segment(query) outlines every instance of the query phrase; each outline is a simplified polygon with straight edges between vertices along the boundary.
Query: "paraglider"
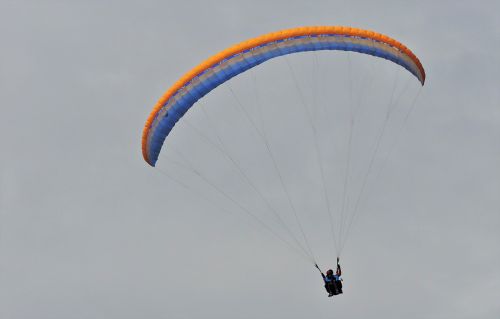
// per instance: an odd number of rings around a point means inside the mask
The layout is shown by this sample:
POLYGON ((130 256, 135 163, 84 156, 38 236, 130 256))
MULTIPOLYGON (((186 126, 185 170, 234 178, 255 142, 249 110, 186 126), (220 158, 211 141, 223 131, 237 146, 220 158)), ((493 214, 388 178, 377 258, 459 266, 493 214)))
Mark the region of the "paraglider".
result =
POLYGON ((348 27, 326 26, 316 26, 290 29, 268 34, 242 42, 218 53, 196 67, 182 77, 162 96, 153 109, 148 118, 144 127, 142 138, 142 149, 145 162, 154 167, 165 139, 178 121, 195 103, 209 92, 233 77, 254 67, 272 58, 298 52, 322 50, 340 50, 357 52, 374 56, 389 60, 403 67, 413 74, 423 85, 425 81, 425 72, 419 60, 407 47, 395 40, 384 35, 371 31, 348 27))
MULTIPOLYGON (((284 30, 263 35, 232 46, 214 55, 197 66, 180 78, 157 102, 146 121, 142 135, 142 153, 144 160, 151 166, 155 168, 166 139, 178 122, 183 122, 182 118, 192 106, 210 92, 230 79, 274 58, 300 52, 317 51, 342 51, 359 53, 390 61, 408 71, 423 87, 426 77, 424 69, 420 61, 414 53, 404 45, 396 40, 376 32, 356 28, 339 26, 312 26, 284 30)), ((250 216, 298 254, 311 262, 321 272, 329 297, 343 293, 342 287, 341 268, 337 257, 336 273, 331 269, 324 275, 318 266, 310 244, 298 216, 294 201, 284 178, 275 153, 264 129, 259 127, 243 107, 241 101, 237 100, 238 106, 255 131, 258 138, 264 143, 278 182, 286 196, 294 220, 301 235, 297 236, 262 190, 256 185, 255 181, 239 162, 227 151, 220 133, 214 131, 218 141, 214 142, 199 132, 197 128, 190 125, 208 144, 222 154, 231 166, 235 168, 239 176, 264 203, 265 207, 272 215, 275 223, 284 229, 287 237, 277 233, 265 220, 255 214, 252 209, 232 198, 229 193, 191 165, 192 158, 179 153, 182 162, 176 164, 192 172, 216 192, 237 206, 239 210, 250 216)), ((353 204, 349 208, 347 190, 349 185, 352 131, 355 111, 351 110, 348 154, 343 184, 344 189, 341 204, 339 223, 334 223, 332 205, 327 188, 327 180, 316 128, 303 97, 296 76, 290 68, 302 105, 305 110, 305 122, 309 123, 314 139, 313 148, 317 158, 317 165, 321 178, 319 182, 323 189, 323 196, 336 251, 334 256, 339 256, 344 246, 348 234, 359 208, 359 204, 366 187, 368 175, 373 166, 373 161, 385 131, 390 112, 394 109, 394 89, 391 95, 387 113, 384 119, 383 126, 376 135, 375 150, 369 162, 367 173, 360 178, 359 195, 352 199, 353 204)), ((181 179, 171 178, 183 187, 189 188, 181 179)), ((202 110, 208 120, 212 116, 209 111, 202 110)))
POLYGON ((328 297, 331 297, 335 295, 342 294, 343 294, 342 286, 342 280, 341 276, 342 274, 341 267, 339 262, 339 258, 337 258, 337 266, 335 275, 333 274, 333 270, 329 269, 325 275, 321 270, 317 264, 315 266, 320 272, 322 276, 324 282, 324 286, 326 290, 328 293, 328 297))

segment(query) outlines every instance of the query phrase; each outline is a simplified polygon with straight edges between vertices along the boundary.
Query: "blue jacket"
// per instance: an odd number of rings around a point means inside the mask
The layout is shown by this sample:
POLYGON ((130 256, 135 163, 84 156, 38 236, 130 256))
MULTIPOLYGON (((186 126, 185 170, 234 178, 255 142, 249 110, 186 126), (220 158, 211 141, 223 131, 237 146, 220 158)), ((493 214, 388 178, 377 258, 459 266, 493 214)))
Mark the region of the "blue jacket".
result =
POLYGON ((340 277, 336 275, 334 275, 330 277, 331 276, 325 276, 323 273, 322 276, 325 283, 329 283, 331 282, 340 280, 340 277))
POLYGON ((335 281, 340 281, 341 279, 339 275, 334 275, 330 277, 329 276, 325 276, 323 273, 321 274, 325 283, 329 283, 335 281))

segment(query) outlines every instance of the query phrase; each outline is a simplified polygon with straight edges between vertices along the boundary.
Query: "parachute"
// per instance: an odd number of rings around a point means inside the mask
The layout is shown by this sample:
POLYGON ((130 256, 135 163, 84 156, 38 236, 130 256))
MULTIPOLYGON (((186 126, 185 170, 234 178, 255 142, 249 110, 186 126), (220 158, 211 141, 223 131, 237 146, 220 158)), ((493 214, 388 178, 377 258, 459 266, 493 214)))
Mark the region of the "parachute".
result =
POLYGON ((397 41, 381 34, 365 30, 347 27, 307 27, 291 29, 268 34, 246 41, 231 47, 219 53, 202 63, 186 74, 171 87, 158 102, 148 118, 143 132, 142 143, 143 156, 147 163, 154 167, 164 141, 176 123, 189 109, 192 105, 209 92, 226 81, 243 72, 270 59, 280 56, 303 51, 328 50, 341 50, 358 52, 371 55, 389 60, 400 65, 413 74, 423 85, 425 81, 425 72, 418 58, 405 46, 397 41))
MULTIPOLYGON (((425 82, 425 72, 421 63, 415 54, 403 44, 385 35, 371 31, 356 28, 340 26, 311 26, 284 30, 267 34, 239 43, 224 50, 206 60, 181 77, 160 99, 154 107, 145 124, 142 136, 142 153, 145 161, 151 166, 155 167, 164 143, 176 124, 194 104, 214 89, 236 76, 245 72, 271 59, 300 52, 313 51, 343 51, 359 53, 390 61, 411 73, 423 86, 425 82)), ((300 241, 292 234, 292 240, 297 244, 294 246, 311 258, 312 253, 299 222, 299 218, 295 215, 297 221, 304 240, 300 241)), ((264 200, 270 210, 276 211, 265 197, 262 191, 256 190, 264 200)), ((250 210, 237 203, 236 204, 243 210, 251 214, 250 210)), ((325 191, 325 198, 329 196, 325 186, 324 176, 322 181, 325 191)), ((245 173, 241 172, 246 180, 252 185, 251 181, 245 173)), ((323 164, 320 159, 318 164, 323 172, 323 164)), ((281 181, 282 185, 286 192, 285 182, 281 181)), ((331 209, 326 198, 329 214, 331 209)), ((315 150, 319 153, 317 144, 315 150)), ((295 214, 297 209, 292 209, 295 214)), ((279 215, 275 214, 279 220, 279 215)), ((290 202, 290 197, 287 193, 290 202)))

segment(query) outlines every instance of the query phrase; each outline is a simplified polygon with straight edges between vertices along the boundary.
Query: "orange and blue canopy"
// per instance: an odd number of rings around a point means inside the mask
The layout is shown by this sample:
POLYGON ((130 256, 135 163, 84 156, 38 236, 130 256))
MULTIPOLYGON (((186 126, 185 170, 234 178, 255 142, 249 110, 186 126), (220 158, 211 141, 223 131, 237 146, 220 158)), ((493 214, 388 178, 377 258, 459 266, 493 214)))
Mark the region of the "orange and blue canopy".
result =
POLYGON ((403 67, 415 76, 423 86, 425 79, 425 72, 418 58, 405 46, 399 42, 387 36, 372 31, 340 26, 313 26, 289 29, 271 33, 256 37, 227 48, 198 65, 182 77, 160 98, 147 119, 142 136, 142 154, 148 164, 155 166, 163 144, 165 140, 177 122, 198 100, 217 87, 235 76, 270 59, 281 56, 298 52, 324 50, 337 50, 357 52, 389 60, 403 67))

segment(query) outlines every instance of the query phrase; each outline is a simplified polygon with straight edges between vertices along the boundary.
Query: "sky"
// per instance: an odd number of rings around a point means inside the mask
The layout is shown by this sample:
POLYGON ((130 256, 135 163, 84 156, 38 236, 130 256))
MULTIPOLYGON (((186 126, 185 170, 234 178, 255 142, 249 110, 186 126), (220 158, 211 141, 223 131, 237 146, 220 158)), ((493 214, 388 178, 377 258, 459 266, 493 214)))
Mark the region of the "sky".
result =
MULTIPOLYGON (((499 91, 500 5, 497 1, 68 1, 1 1, 0 6, 0 146, 0 317, 8 319, 41 318, 305 318, 499 318, 500 243, 500 95, 499 91), (390 152, 379 178, 372 186, 361 215, 351 232, 342 257, 345 294, 327 299, 318 271, 299 255, 190 172, 173 168, 167 160, 180 161, 174 153, 160 158, 162 171, 148 167, 141 155, 141 131, 148 114, 162 93, 188 70, 216 52, 245 39, 281 29, 309 25, 346 25, 374 30, 400 40, 418 55, 427 72, 427 81, 418 94, 416 104, 398 137, 389 140, 385 150, 390 152), (187 182, 186 189, 162 172, 187 182)), ((268 130, 291 193, 303 219, 320 205, 317 165, 305 125, 283 109, 292 102, 283 83, 291 84, 286 64, 277 60, 255 71, 262 95, 269 105, 268 130), (293 142, 283 142, 293 133, 293 142)), ((243 101, 251 99, 244 90, 253 79, 247 76, 206 96, 206 106, 217 118, 216 126, 226 125, 224 138, 232 155, 246 167, 261 189, 277 205, 287 206, 278 184, 263 167, 265 151, 239 120, 231 90, 243 101)), ((194 158, 196 167, 250 211, 259 211, 255 197, 236 180, 234 172, 186 125, 179 124, 170 144, 194 158)), ((325 269, 332 266, 334 255, 318 229, 329 226, 326 217, 304 222, 319 264, 325 269)), ((289 58, 306 96, 313 92, 304 77, 311 75, 306 54, 289 58)), ((321 53, 319 73, 328 85, 346 73, 330 74, 328 70, 346 65, 346 55, 332 63, 321 53)), ((390 93, 394 66, 380 61, 383 74, 378 74, 372 94, 378 95, 377 84, 386 83, 390 93)), ((215 141, 215 131, 209 131, 200 111, 186 114, 187 122, 205 129, 215 141)), ((333 169, 341 165, 334 160, 325 169, 331 188, 335 188, 333 169)), ((323 99, 338 93, 324 88, 323 99)), ((362 128, 357 133, 369 137, 373 131, 362 128)), ((351 63, 368 61, 353 54, 351 63)), ((318 115, 320 128, 326 125, 318 115)))

